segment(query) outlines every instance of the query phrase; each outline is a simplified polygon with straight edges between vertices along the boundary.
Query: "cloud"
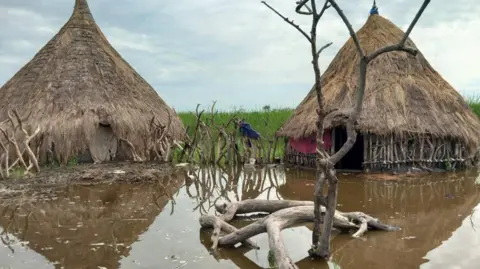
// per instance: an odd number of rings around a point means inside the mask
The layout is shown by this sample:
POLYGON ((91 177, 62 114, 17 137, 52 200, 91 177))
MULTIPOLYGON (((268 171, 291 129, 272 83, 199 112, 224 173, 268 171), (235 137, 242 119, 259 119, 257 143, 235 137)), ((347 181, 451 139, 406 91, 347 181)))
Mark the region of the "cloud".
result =
MULTIPOLYGON (((216 99, 218 107, 226 109, 234 106, 247 108, 258 107, 268 104, 272 106, 296 106, 310 89, 313 79, 309 53, 309 45, 305 38, 257 0, 232 1, 228 0, 166 0, 162 1, 98 0, 89 3, 95 19, 107 38, 125 59, 154 87, 166 101, 178 110, 193 110, 198 102, 207 106, 216 99)), ((447 0, 439 0, 431 2, 412 33, 411 37, 437 71, 464 95, 475 95, 480 87, 480 82, 475 70, 479 70, 480 56, 475 45, 480 43, 480 38, 476 33, 480 26, 479 12, 480 8, 473 0, 459 0, 453 5, 447 0)), ((5 27, 0 28, 0 61, 3 67, 0 71, 0 84, 4 83, 23 65, 56 33, 71 14, 74 1, 51 0, 47 2, 22 0, 17 0, 10 3, 0 2, 0 24, 5 27)), ((319 44, 334 42, 320 57, 321 69, 325 69, 338 50, 349 37, 348 31, 333 9, 326 12, 319 25, 319 44)), ((405 30, 422 3, 411 4, 405 0, 395 0, 379 4, 381 13, 405 30)), ((344 0, 337 0, 355 29, 359 29, 366 20, 372 0, 359 0, 353 5, 344 0)), ((292 1, 270 0, 270 4, 308 31, 311 18, 295 14, 292 1)))
POLYGON ((158 52, 158 48, 156 47, 152 38, 145 34, 139 34, 127 31, 124 29, 116 27, 110 27, 102 30, 108 37, 109 42, 117 49, 126 51, 128 50, 141 52, 152 53, 158 52))
POLYGON ((463 21, 443 21, 436 23, 433 27, 415 29, 415 41, 432 65, 455 87, 465 94, 470 95, 475 93, 480 94, 480 84, 478 84, 479 75, 478 71, 480 60, 480 54, 477 49, 480 40, 477 35, 472 34, 475 29, 480 29, 480 18, 470 18, 463 21))
POLYGON ((11 56, 4 54, 0 54, 0 63, 7 64, 5 65, 11 64, 15 64, 20 63, 22 59, 18 57, 11 56))

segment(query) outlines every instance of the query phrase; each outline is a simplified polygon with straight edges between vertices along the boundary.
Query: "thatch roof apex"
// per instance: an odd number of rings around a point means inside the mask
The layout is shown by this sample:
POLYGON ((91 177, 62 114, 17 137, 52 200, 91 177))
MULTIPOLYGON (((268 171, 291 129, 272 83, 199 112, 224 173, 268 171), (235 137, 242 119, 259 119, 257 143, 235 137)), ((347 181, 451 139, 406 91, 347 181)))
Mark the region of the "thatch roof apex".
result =
POLYGON ((91 14, 89 7, 89 6, 86 0, 75 0, 75 4, 73 14, 91 14))
POLYGON ((65 23, 64 27, 85 27, 92 26, 90 27, 96 26, 96 23, 94 18, 90 10, 87 0, 75 0, 75 3, 72 14, 67 22, 68 23, 65 23))
MULTIPOLYGON (((418 134, 429 134, 439 137, 450 137, 459 139, 474 147, 478 146, 480 134, 480 120, 471 110, 464 99, 429 63, 420 50, 417 55, 413 56, 404 52, 392 52, 381 55, 369 64, 368 69, 363 107, 358 123, 358 127, 361 132, 369 132, 381 135, 394 133, 399 134, 413 133, 418 134)), ((334 58, 322 76, 322 85, 327 110, 337 109, 343 111, 350 109, 354 106, 358 74, 359 57, 352 39, 350 37, 334 58)), ((395 44, 403 37, 404 32, 387 19, 380 15, 371 15, 357 33, 360 42, 366 54, 370 53, 384 46, 395 44)), ((313 87, 291 117, 278 131, 276 135, 297 138, 309 136, 315 133, 316 109, 318 108, 315 91, 313 87)), ((411 39, 407 39, 406 46, 417 48, 411 39)), ((331 127, 328 122, 326 128, 331 127)))

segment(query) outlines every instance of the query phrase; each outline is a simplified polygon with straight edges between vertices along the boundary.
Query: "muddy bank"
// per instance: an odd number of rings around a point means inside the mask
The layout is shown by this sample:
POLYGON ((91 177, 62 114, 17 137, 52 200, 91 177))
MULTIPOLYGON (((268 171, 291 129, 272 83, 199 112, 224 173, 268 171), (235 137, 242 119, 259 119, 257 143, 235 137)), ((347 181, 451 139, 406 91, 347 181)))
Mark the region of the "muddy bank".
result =
POLYGON ((122 183, 156 182, 166 176, 180 173, 185 174, 183 167, 176 167, 169 164, 145 163, 122 162, 120 163, 96 164, 84 164, 72 166, 65 166, 43 169, 40 173, 28 175, 19 179, 13 178, 4 180, 0 180, 0 199, 11 198, 21 195, 31 196, 32 194, 41 195, 48 194, 54 192, 58 189, 70 185, 93 185, 117 182, 122 183))

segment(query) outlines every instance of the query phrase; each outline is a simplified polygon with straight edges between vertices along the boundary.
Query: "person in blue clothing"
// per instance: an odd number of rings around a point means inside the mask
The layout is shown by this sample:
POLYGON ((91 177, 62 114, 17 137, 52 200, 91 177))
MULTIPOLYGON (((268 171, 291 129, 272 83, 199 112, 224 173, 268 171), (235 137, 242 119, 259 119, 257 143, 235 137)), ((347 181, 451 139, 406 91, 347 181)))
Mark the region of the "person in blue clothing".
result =
MULTIPOLYGON (((242 119, 240 121, 240 119, 236 121, 236 123, 239 129, 241 136, 246 140, 248 148, 252 148, 252 144, 251 140, 257 140, 261 137, 260 133, 253 129, 250 124, 246 122, 242 119)), ((253 154, 254 158, 256 155, 256 151, 254 146, 253 148, 253 154)))
MULTIPOLYGON (((239 128, 239 130, 242 136, 247 138, 256 140, 260 138, 260 134, 255 130, 252 128, 250 124, 246 122, 242 119, 243 120, 237 120, 237 124, 239 128)), ((251 147, 251 143, 248 139, 249 147, 251 147)))

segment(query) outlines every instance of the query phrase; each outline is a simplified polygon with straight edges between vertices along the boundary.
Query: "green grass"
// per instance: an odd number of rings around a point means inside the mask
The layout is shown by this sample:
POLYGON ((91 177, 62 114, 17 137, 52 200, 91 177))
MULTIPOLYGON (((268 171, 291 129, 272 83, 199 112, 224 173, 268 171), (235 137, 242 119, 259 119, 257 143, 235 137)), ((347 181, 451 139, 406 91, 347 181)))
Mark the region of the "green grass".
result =
POLYGON ((476 115, 480 117, 480 95, 479 97, 475 97, 467 99, 467 102, 469 106, 476 115))
MULTIPOLYGON (((253 110, 249 111, 241 110, 228 112, 224 111, 219 111, 214 117, 215 124, 220 125, 226 124, 231 118, 235 116, 240 119, 244 119, 248 123, 263 136, 267 138, 273 138, 275 133, 285 122, 289 118, 293 112, 293 109, 266 109, 262 110, 253 110)), ((196 120, 195 112, 183 112, 178 114, 186 126, 190 126, 189 131, 189 135, 193 134, 194 127, 196 120)), ((205 112, 202 116, 203 121, 212 117, 211 113, 205 112)))

